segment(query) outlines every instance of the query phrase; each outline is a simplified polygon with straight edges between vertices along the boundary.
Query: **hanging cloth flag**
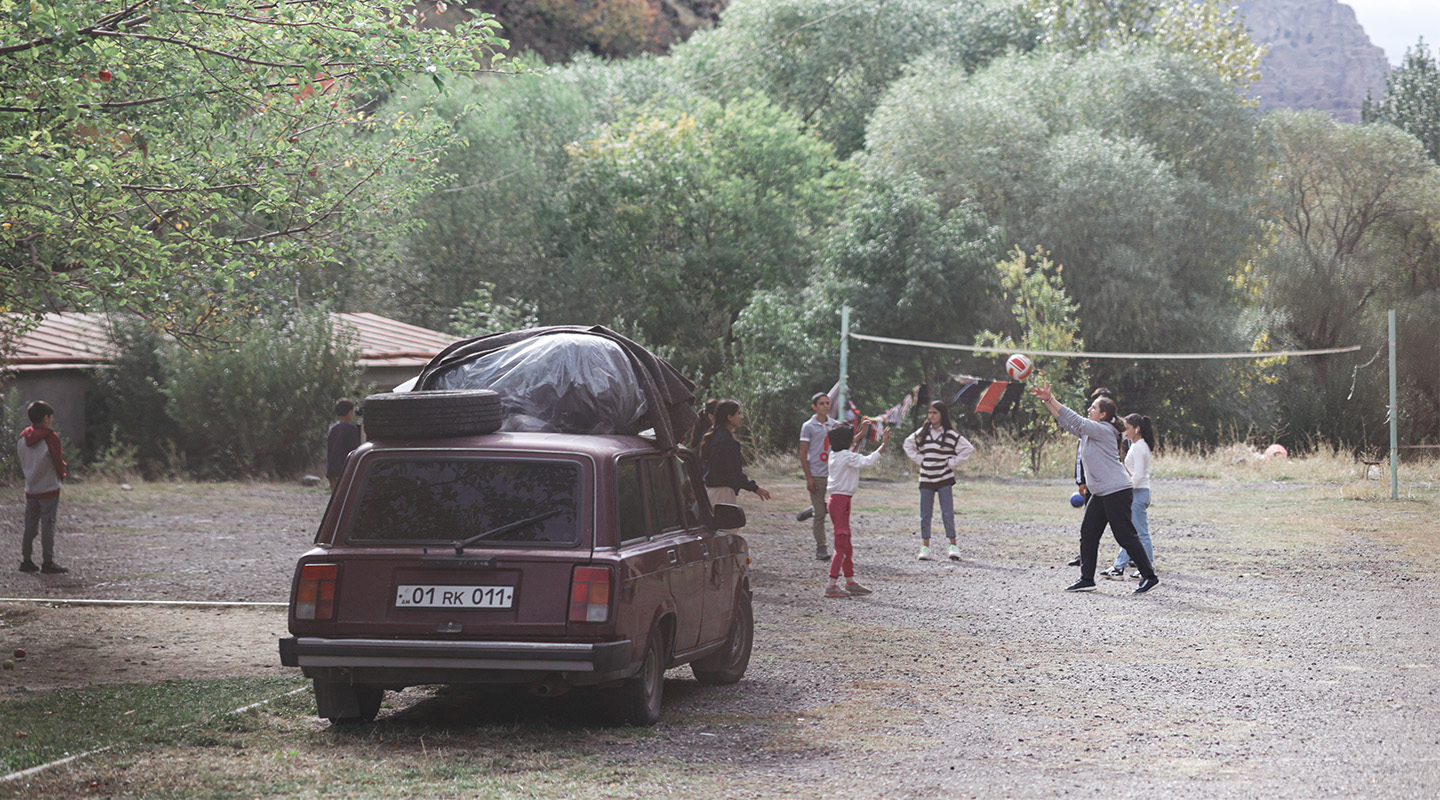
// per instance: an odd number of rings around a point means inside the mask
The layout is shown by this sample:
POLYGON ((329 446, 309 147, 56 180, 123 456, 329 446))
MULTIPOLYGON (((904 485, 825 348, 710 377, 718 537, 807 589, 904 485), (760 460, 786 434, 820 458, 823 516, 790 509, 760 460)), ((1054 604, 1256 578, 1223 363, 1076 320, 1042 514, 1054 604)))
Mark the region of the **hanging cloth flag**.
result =
POLYGON ((915 403, 920 386, 915 386, 900 403, 887 410, 882 417, 887 424, 893 426, 905 425, 906 419, 915 403))
POLYGON ((1000 414, 1007 413, 1020 398, 1024 386, 1022 382, 995 381, 967 376, 958 376, 958 380, 962 381, 961 389, 956 394, 953 405, 974 403, 975 413, 1000 414))

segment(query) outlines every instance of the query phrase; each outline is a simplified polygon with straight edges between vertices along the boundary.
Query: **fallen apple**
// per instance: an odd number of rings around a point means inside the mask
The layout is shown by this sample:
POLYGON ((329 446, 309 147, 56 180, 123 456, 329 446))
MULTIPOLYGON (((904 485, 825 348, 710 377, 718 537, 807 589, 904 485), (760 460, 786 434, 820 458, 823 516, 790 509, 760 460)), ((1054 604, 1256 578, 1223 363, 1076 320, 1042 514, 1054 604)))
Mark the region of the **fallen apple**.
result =
POLYGON ((26 651, 20 648, 14 649, 13 655, 16 660, 23 660, 26 656, 26 651))
POLYGON ((8 670, 12 670, 15 666, 15 662, 10 659, 5 659, 4 661, 0 661, 0 669, 8 670))

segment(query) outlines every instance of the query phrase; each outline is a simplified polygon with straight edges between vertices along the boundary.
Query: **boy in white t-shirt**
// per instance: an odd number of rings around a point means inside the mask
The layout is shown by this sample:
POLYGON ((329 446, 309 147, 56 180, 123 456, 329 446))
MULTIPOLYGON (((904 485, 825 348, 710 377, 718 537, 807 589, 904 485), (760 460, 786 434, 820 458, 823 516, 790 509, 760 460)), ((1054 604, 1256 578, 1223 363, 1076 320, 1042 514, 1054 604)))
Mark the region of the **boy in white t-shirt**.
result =
POLYGON ((826 597, 845 597, 871 594, 871 590, 855 582, 850 523, 851 498, 859 486, 859 469, 871 466, 878 460, 889 437, 889 429, 885 429, 880 446, 870 455, 862 455, 854 449, 866 441, 871 422, 864 420, 858 433, 848 424, 838 425, 829 431, 830 454, 827 487, 829 494, 827 509, 832 522, 834 544, 829 573, 830 581, 825 592, 826 597), (842 589, 837 583, 842 571, 848 584, 842 589))

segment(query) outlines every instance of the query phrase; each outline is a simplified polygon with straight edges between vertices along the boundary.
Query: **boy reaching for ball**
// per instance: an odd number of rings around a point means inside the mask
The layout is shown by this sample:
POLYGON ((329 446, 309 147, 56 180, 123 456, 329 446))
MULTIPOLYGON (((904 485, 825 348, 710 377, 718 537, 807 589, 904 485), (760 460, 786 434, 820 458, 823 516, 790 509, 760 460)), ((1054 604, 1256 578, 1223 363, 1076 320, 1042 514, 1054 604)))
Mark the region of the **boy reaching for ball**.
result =
POLYGON ((866 418, 857 432, 849 423, 836 426, 829 431, 828 436, 831 451, 827 484, 829 496, 826 506, 832 522, 834 544, 829 573, 830 580, 825 592, 826 597, 835 598, 871 594, 871 590, 855 582, 850 523, 851 499, 858 487, 860 468, 871 466, 877 462, 889 437, 889 429, 885 428, 879 448, 869 455, 861 455, 857 450, 867 439, 871 422, 866 418), (846 587, 842 588, 837 584, 842 571, 846 578, 846 587))

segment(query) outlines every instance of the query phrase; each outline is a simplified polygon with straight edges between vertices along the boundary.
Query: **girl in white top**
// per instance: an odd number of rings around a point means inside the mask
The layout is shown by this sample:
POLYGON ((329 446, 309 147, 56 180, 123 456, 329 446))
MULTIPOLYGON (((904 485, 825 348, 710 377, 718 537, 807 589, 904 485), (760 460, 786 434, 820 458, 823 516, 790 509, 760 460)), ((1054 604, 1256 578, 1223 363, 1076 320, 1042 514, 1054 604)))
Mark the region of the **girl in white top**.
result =
POLYGON ((855 581, 850 524, 851 499, 859 485, 859 468, 871 466, 878 460, 889 437, 889 428, 884 430, 880 446, 872 454, 862 455, 854 449, 867 439, 871 422, 867 418, 857 433, 849 424, 842 424, 831 429, 828 435, 831 451, 827 484, 828 493, 827 510, 832 522, 834 544, 825 596, 835 598, 872 594, 870 590, 855 581), (837 584, 842 571, 846 578, 846 587, 842 588, 837 584))
MULTIPOLYGON (((1147 416, 1132 413, 1124 418, 1124 436, 1132 443, 1123 462, 1132 479, 1132 522, 1147 555, 1153 563, 1153 547, 1148 525, 1148 509, 1151 500, 1150 481, 1150 468, 1155 438, 1152 420, 1147 416)), ((1125 570, 1130 565, 1130 557, 1123 547, 1110 569, 1101 573, 1102 577, 1114 580, 1124 580, 1125 570)))

